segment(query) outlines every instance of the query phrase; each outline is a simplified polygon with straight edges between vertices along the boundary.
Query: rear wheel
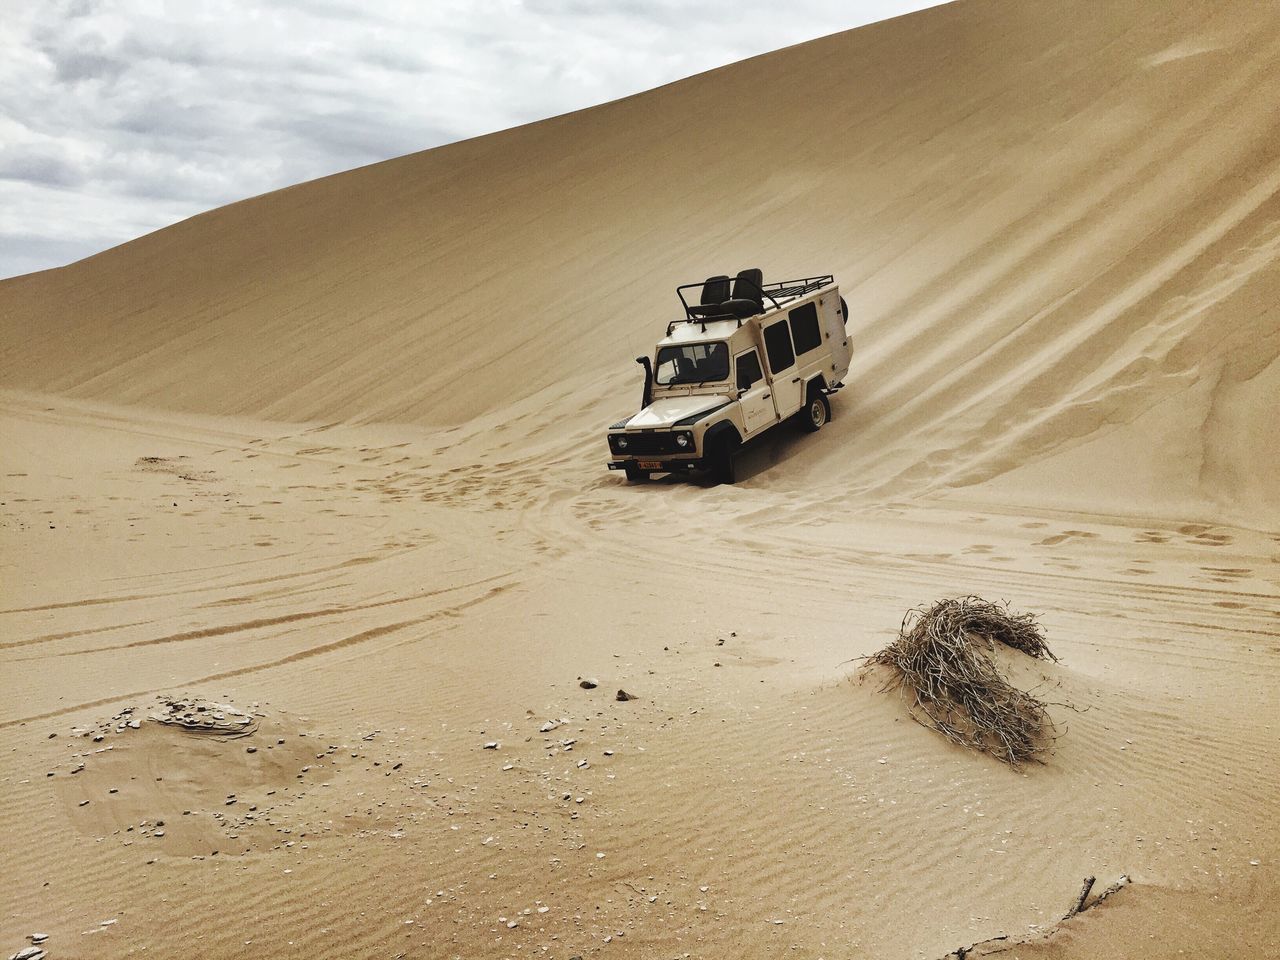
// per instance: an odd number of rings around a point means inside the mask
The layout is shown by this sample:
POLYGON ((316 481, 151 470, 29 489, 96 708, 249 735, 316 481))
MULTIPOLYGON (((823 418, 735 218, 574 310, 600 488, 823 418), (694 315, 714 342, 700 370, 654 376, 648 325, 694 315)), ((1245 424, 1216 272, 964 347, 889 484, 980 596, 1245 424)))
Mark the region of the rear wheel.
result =
POLYGON ((720 484, 733 485, 736 481, 735 453, 738 445, 733 437, 723 437, 716 441, 709 457, 711 474, 714 480, 720 484))
POLYGON ((641 469, 632 463, 625 466, 625 474, 628 481, 637 482, 648 480, 651 475, 650 471, 641 469))
POLYGON ((801 413, 800 424, 807 432, 818 432, 830 418, 830 408, 828 399, 824 394, 814 391, 811 395, 807 404, 801 413))

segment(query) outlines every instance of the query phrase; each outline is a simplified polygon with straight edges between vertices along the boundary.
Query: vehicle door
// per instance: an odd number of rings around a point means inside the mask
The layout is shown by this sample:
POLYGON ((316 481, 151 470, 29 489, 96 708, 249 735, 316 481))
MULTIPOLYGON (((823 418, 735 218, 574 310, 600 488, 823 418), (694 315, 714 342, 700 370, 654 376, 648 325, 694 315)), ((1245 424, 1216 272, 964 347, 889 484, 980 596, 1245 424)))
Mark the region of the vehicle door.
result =
POLYGON ((758 351, 753 347, 735 357, 736 382, 739 392, 739 402, 742 412, 746 435, 750 436, 775 423, 777 416, 772 397, 772 391, 763 374, 758 351))
POLYGON ((763 336, 769 369, 774 406, 779 419, 785 419, 798 411, 803 403, 801 379, 796 369, 795 354, 787 319, 783 317, 763 328, 763 336))

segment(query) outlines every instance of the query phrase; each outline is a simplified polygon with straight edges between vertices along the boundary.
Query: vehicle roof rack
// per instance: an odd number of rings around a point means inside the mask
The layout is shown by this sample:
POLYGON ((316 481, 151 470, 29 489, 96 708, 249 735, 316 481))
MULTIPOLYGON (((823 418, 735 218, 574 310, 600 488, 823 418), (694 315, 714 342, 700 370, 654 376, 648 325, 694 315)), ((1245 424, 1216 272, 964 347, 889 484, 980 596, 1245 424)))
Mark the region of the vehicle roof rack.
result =
POLYGON ((781 308, 781 301, 797 299, 834 282, 834 275, 829 274, 768 283, 759 283, 760 272, 754 269, 741 271, 734 280, 733 291, 736 295, 744 286, 749 293, 753 287, 759 297, 727 299, 710 303, 727 287, 725 275, 718 275, 699 282, 683 284, 675 289, 684 309, 685 317, 668 323, 667 336, 671 333, 680 322, 699 323, 705 332, 706 323, 732 319, 741 326, 742 320, 766 311, 764 300, 770 301, 773 310, 781 308), (698 303, 692 305, 686 297, 686 291, 699 290, 698 303))

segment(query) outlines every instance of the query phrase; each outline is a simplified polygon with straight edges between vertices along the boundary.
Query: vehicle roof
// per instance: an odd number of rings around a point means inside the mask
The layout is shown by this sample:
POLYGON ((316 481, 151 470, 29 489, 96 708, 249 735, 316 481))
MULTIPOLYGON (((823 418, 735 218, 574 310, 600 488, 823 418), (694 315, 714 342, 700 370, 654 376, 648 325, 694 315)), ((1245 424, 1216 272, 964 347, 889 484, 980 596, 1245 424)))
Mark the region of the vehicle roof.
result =
POLYGON ((658 341, 658 347, 694 343, 730 340, 743 326, 735 319, 726 319, 704 323, 678 323, 669 335, 658 341))
MULTIPOLYGON (((812 289, 801 295, 777 298, 777 306, 769 303, 763 312, 747 319, 725 318, 703 322, 696 320, 681 320, 674 323, 670 333, 658 341, 657 347, 716 341, 730 341, 738 334, 749 343, 755 342, 748 329, 748 324, 763 324, 776 315, 787 312, 806 301, 816 299, 839 286, 832 281, 818 289, 812 289)), ((733 351, 746 348, 731 344, 733 351)))

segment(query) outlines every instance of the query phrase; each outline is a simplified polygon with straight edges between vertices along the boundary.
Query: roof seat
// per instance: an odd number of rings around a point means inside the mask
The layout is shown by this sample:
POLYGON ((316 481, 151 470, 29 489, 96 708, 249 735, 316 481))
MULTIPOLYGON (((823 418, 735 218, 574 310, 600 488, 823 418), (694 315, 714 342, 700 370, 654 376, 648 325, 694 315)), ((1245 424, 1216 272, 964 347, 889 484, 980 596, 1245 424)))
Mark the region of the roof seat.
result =
POLYGON ((763 311, 763 274, 761 268, 749 268, 739 272, 734 280, 731 298, 735 300, 742 299, 753 301, 763 311))
POLYGON ((730 278, 726 275, 718 275, 707 278, 704 282, 699 305, 689 306, 688 311, 691 316, 706 317, 724 315, 726 311, 722 308, 722 304, 729 299, 730 291, 730 278))
POLYGON ((739 272, 733 283, 732 296, 720 305, 724 312, 738 318, 743 319, 763 313, 763 276, 761 268, 749 268, 739 272))

